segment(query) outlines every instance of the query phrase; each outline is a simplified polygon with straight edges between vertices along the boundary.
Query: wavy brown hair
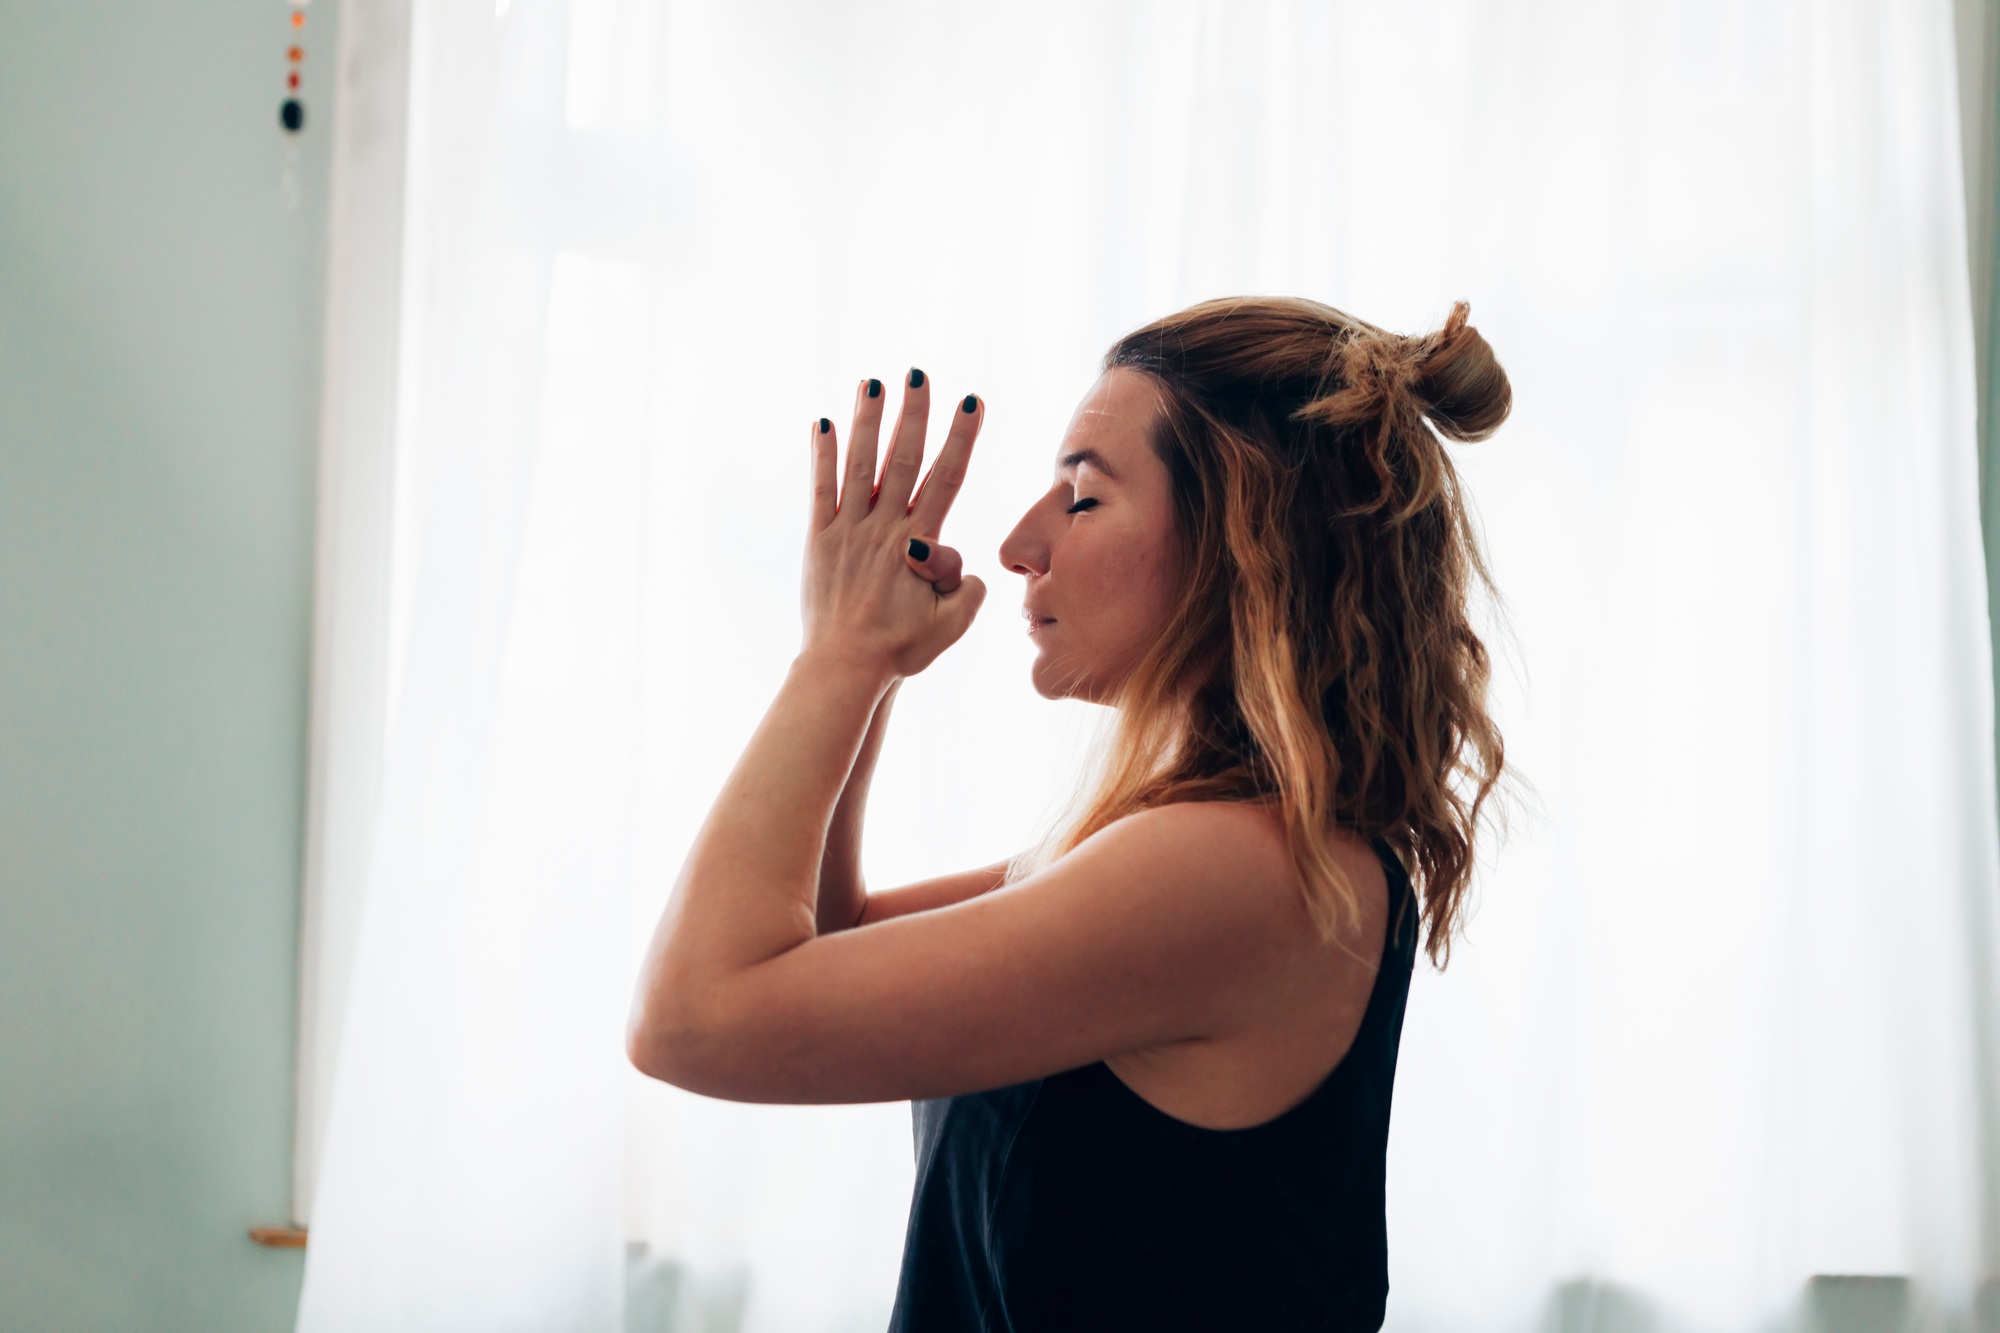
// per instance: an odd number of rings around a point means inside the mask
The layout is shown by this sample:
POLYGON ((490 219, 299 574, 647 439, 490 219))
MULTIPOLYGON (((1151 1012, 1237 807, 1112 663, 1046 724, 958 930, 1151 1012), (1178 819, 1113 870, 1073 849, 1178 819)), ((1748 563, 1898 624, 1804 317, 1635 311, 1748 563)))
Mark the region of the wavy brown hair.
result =
POLYGON ((1326 848, 1330 825, 1388 843, 1418 888, 1428 956, 1445 966, 1472 872, 1475 829, 1504 768, 1503 737, 1485 708, 1490 658, 1468 615, 1474 583, 1498 599, 1442 437, 1467 443, 1489 437, 1510 411, 1510 382, 1460 302, 1436 332, 1403 338, 1306 298, 1232 298, 1206 301, 1125 335, 1106 354, 1102 368, 1143 371, 1164 390, 1153 445, 1169 470, 1185 566, 1181 595, 1162 632, 1118 689, 1116 720, 1091 782, 1058 828, 1009 867, 1012 879, 1047 863, 1125 814, 1183 800, 1275 801, 1312 918, 1326 938, 1359 919, 1357 894, 1326 848))

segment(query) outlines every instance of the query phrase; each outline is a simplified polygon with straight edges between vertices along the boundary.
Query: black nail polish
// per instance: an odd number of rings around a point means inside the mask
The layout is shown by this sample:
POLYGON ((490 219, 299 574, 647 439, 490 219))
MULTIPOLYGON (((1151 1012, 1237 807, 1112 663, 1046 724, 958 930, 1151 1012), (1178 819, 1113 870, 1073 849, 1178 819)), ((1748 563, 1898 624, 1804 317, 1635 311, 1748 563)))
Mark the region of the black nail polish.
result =
POLYGON ((909 378, 909 388, 921 387, 924 383, 924 373, 919 369, 914 368, 910 371, 909 378))
POLYGON ((968 394, 962 403, 962 411, 967 414, 971 414, 975 412, 977 407, 977 396, 968 394))
POLYGON ((920 539, 913 538, 909 540, 908 551, 909 555, 920 563, 928 560, 930 552, 929 545, 920 539))
POLYGON ((867 382, 868 397, 872 398, 879 397, 882 391, 882 384, 878 379, 870 378, 867 382))
POLYGON ((831 423, 829 419, 822 417, 819 421, 819 433, 824 434, 829 432, 831 428, 831 423))

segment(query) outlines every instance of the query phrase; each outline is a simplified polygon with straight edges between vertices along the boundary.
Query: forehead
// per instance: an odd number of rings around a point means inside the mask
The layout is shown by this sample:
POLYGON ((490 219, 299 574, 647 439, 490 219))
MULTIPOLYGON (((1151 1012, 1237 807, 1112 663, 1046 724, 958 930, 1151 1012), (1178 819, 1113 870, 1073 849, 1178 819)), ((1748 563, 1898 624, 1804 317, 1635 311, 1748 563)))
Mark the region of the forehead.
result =
POLYGON ((1074 414, 1057 453, 1057 467, 1060 472, 1075 454, 1086 453, 1097 456, 1083 461, 1091 464, 1101 459, 1103 468, 1118 476, 1130 476, 1152 454, 1151 431, 1162 410, 1160 389, 1149 375, 1120 366, 1104 373, 1087 393, 1074 414))

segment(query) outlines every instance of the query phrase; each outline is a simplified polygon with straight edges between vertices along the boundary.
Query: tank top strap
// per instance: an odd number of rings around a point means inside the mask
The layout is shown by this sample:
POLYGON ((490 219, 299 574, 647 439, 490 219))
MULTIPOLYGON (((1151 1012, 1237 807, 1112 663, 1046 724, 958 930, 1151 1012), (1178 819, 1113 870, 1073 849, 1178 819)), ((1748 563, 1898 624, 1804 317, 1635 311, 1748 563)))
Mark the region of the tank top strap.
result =
POLYGON ((1390 912, 1384 942, 1384 963, 1388 961, 1392 952, 1405 952, 1414 955, 1421 908, 1409 876, 1397 854, 1384 838, 1377 836, 1370 839, 1370 844, 1383 866, 1388 882, 1390 912))

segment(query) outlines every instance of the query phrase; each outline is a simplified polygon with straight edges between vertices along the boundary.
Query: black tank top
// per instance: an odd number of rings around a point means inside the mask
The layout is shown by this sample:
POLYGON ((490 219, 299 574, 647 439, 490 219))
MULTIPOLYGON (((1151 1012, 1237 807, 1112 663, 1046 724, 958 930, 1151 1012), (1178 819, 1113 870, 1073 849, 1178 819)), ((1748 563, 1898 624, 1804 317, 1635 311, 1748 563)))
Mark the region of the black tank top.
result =
POLYGON ((1379 839, 1374 846, 1388 876, 1390 912, 1383 953, 1362 1022, 1349 1051, 1308 1098, 1271 1120, 1243 1129, 1211 1130, 1171 1117, 1131 1091, 1102 1061, 1033 1081, 955 1097, 912 1102, 918 1170, 890 1333, 1089 1333, 1253 1330, 1260 1333, 1373 1331, 1382 1324, 1387 1290, 1384 1169, 1393 1076, 1416 944, 1417 910, 1407 877, 1393 853, 1379 839))

